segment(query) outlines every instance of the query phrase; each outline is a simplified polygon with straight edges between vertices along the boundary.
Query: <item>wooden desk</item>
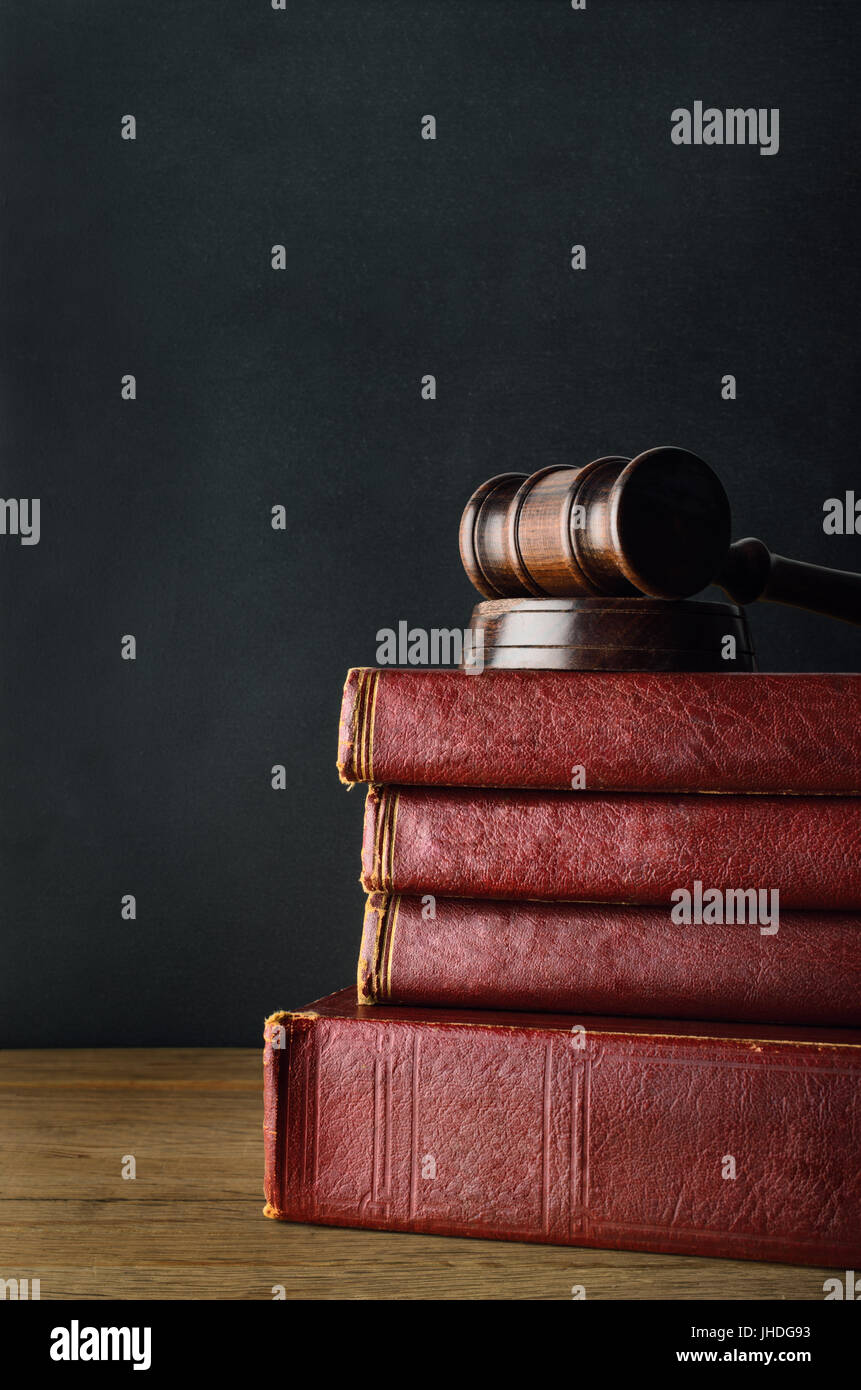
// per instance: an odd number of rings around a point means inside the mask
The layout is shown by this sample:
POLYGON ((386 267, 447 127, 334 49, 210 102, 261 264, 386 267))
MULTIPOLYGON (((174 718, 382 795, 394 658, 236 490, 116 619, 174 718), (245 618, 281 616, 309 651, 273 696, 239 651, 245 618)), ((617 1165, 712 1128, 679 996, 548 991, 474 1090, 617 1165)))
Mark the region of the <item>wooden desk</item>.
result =
POLYGON ((41 1279, 41 1299, 273 1299, 273 1286, 283 1285, 287 1299, 570 1299, 572 1285, 584 1285, 589 1299, 822 1299, 826 1269, 333 1229, 273 1222, 262 1217, 261 1060, 258 1051, 233 1049, 114 1049, 110 1050, 10 1051, 0 1055, 0 1278, 41 1279), (121 1177, 126 1154, 137 1162, 134 1181, 121 1177))

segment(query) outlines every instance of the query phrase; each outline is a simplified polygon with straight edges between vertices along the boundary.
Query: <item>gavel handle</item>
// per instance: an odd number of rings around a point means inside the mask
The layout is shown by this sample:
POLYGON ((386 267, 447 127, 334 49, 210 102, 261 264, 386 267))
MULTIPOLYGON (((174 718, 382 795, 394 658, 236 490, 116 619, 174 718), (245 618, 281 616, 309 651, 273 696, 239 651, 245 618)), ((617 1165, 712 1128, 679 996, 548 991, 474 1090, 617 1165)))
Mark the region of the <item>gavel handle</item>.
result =
POLYGON ((758 600, 781 603, 809 610, 856 624, 861 624, 861 574, 831 569, 790 559, 771 552, 763 542, 754 538, 746 538, 731 544, 724 567, 714 581, 736 602, 744 604, 758 600))

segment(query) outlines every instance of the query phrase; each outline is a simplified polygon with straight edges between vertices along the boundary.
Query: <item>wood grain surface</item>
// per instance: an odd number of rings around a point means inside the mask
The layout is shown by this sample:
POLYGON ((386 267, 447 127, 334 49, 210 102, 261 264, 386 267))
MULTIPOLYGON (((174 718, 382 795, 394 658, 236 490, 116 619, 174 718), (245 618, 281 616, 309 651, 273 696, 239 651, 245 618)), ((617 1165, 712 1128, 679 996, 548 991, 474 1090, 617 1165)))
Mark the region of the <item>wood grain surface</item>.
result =
POLYGON ((199 1299, 272 1300, 283 1288, 286 1299, 571 1299, 573 1286, 584 1286, 587 1299, 823 1299, 823 1280, 836 1271, 779 1265, 346 1230, 273 1222, 262 1217, 261 1060, 258 1051, 231 1049, 116 1049, 110 1050, 10 1051, 0 1055, 0 1279, 40 1279, 42 1299, 199 1299), (126 1155, 135 1156, 136 1178, 122 1179, 126 1155))

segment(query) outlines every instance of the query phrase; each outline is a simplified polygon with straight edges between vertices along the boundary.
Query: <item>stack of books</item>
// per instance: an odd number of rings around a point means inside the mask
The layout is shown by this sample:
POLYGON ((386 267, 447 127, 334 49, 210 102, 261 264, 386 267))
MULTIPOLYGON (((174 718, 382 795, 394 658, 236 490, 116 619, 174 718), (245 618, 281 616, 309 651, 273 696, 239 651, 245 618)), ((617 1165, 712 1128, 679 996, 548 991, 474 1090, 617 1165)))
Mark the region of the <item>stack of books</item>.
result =
POLYGON ((341 718, 339 772, 345 783, 368 782, 361 879, 368 896, 356 989, 267 1020, 265 1061, 266 1213, 292 1221, 847 1266, 861 1257, 861 766, 861 676, 358 669, 348 673, 341 718))

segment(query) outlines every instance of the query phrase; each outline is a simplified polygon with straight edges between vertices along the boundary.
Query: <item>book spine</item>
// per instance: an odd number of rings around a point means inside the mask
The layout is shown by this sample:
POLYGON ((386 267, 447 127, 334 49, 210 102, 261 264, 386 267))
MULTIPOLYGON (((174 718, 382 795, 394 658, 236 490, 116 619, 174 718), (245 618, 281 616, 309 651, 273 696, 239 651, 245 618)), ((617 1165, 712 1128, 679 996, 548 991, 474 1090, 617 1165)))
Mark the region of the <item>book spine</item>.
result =
POLYGON ((290 1049, 293 1039, 293 1018, 288 1012, 277 1012, 266 1019, 264 1026, 264 1047, 263 1062, 264 1084, 264 1193, 266 1200, 265 1215, 277 1217, 282 1214, 278 1205, 287 1182, 284 1166, 286 1159, 286 1148, 281 1142, 288 1120, 287 1092, 290 1075, 290 1049))
POLYGON ((861 1049, 853 1046, 606 1031, 424 1021, 407 1009, 376 1021, 371 1017, 296 1016, 293 1042, 278 1063, 289 1071, 288 1083, 267 1082, 267 1119, 274 1123, 274 1142, 266 1147, 267 1215, 291 1220, 399 1231, 857 1267, 861 1252, 858 1087, 861 1049))
POLYGON ((349 671, 342 702, 338 765, 343 782, 568 790, 579 767, 589 790, 844 795, 861 795, 861 676, 519 671, 487 671, 476 676, 452 670, 424 671, 360 668, 349 671))
POLYGON ((779 909, 861 910, 861 800, 855 798, 641 795, 372 787, 367 796, 362 855, 362 883, 367 891, 462 897, 631 903, 656 906, 679 905, 679 894, 689 893, 695 917, 698 891, 705 921, 712 909, 704 895, 760 891, 779 909))
POLYGON ((789 912, 781 916, 776 932, 752 923, 673 925, 666 909, 438 898, 433 904, 414 897, 375 893, 368 897, 358 972, 358 1003, 513 1010, 594 1015, 623 1015, 847 1027, 861 1027, 861 914, 789 912))

